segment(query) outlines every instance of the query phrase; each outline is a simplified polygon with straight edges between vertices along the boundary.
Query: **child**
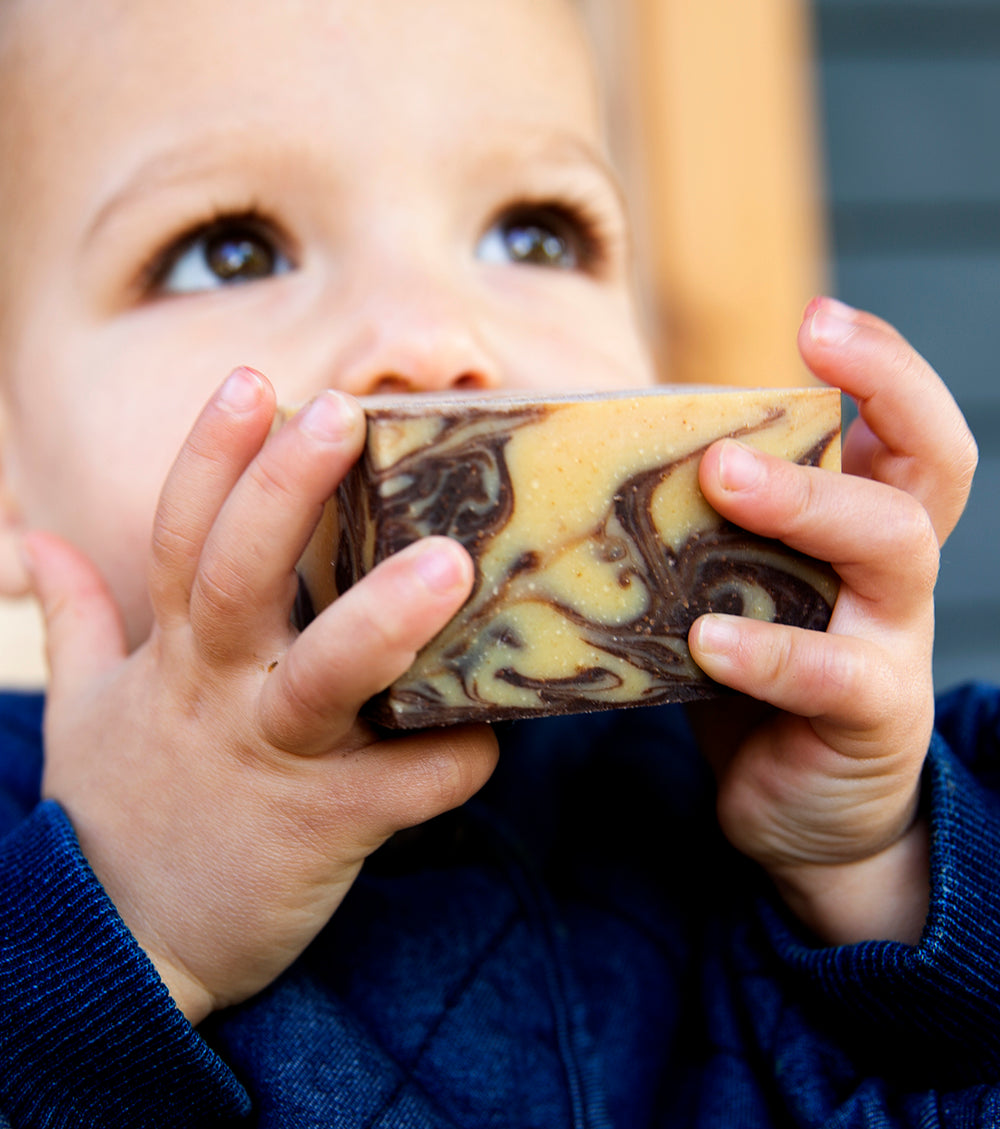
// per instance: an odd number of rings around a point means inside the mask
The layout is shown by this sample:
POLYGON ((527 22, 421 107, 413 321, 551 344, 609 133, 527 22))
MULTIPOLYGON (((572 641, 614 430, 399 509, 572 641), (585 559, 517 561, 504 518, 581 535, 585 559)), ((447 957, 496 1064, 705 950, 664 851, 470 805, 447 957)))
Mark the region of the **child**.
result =
POLYGON ((456 543, 430 538, 385 563, 297 636, 288 628, 296 560, 326 500, 360 450, 363 427, 355 396, 376 391, 625 388, 652 382, 630 292, 627 223, 602 151, 597 98, 575 15, 566 0, 174 0, 8 0, 0 10, 0 343, 5 591, 34 590, 45 613, 51 670, 41 755, 39 700, 7 695, 0 760, 0 1108, 14 1126, 476 1126, 990 1124, 1000 1117, 998 850, 996 696, 983 689, 955 699, 934 724, 930 663, 936 554, 962 511, 976 456, 967 428, 940 380, 886 324, 827 299, 810 305, 799 338, 805 362, 860 403, 842 477, 753 455, 731 441, 714 446, 701 463, 704 492, 728 518, 834 562, 844 587, 826 635, 713 616, 696 623, 690 645, 708 673, 772 707, 751 721, 709 708, 698 717, 718 790, 702 768, 681 712, 672 708, 384 737, 357 719, 360 703, 391 680, 464 601, 472 565, 456 543), (270 439, 275 400, 310 404, 270 439))

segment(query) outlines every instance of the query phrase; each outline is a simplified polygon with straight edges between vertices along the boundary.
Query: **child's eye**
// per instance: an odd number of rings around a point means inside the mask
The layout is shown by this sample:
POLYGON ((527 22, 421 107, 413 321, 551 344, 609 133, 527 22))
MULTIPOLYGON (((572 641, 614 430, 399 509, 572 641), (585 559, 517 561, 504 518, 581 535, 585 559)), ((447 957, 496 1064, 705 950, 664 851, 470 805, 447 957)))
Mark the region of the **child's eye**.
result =
POLYGON ((584 269, 591 265, 595 255, 592 236, 587 222, 561 207, 552 205, 532 206, 524 205, 510 210, 501 216, 482 237, 476 249, 477 258, 484 262, 521 264, 569 270, 584 269))
POLYGON ((268 278, 291 270, 291 262, 280 248, 277 240, 262 222, 252 217, 233 217, 216 220, 185 237, 166 254, 152 272, 152 288, 162 293, 175 294, 193 293, 268 278))

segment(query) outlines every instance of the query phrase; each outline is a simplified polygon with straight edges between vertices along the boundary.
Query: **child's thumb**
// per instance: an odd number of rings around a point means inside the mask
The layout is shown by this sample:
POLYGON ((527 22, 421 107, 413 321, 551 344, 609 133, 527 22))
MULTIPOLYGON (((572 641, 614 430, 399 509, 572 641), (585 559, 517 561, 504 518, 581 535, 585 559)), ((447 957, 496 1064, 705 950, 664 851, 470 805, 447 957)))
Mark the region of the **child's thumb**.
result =
POLYGON ((105 581, 89 558, 63 539, 43 531, 30 531, 22 537, 22 554, 33 592, 41 607, 46 631, 46 655, 50 672, 50 689, 70 693, 102 674, 126 655, 124 628, 119 610, 105 581))

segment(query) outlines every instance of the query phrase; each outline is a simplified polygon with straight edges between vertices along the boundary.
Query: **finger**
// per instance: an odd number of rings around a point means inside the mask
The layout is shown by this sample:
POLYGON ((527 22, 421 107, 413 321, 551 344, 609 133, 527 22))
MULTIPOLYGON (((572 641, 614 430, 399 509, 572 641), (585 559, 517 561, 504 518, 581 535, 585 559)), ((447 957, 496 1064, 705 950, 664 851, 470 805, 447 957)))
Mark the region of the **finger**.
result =
POLYGON ((160 498, 154 522, 150 576, 150 594, 161 623, 187 618, 191 591, 206 538, 227 496, 263 442, 272 424, 275 406, 273 389, 262 375, 246 368, 238 368, 230 375, 199 416, 168 476, 160 498))
POLYGON ((498 751, 496 739, 488 725, 472 725, 422 731, 370 744, 337 759, 337 824, 350 827, 357 842, 365 849, 374 849, 397 831, 413 827, 462 804, 484 785, 496 766, 498 751))
POLYGON ((831 564, 851 590, 864 599, 882 605, 887 614, 901 614, 925 603, 933 590, 939 563, 939 545, 925 509, 910 496, 879 482, 798 465, 729 439, 711 445, 699 467, 699 482, 709 503, 734 523, 831 564))
POLYGON ((304 753, 320 753, 345 736, 364 702, 382 690, 409 668, 418 652, 458 610, 471 591, 475 571, 470 556, 457 542, 443 537, 427 537, 387 559, 335 601, 299 637, 270 674, 261 698, 261 722, 269 740, 282 749, 304 753))
POLYGON ((190 615, 195 633, 218 659, 263 644, 268 637, 275 646, 287 644, 289 613, 296 589, 295 566, 321 516, 322 509, 362 449, 365 436, 364 414, 355 399, 329 390, 320 394, 269 439, 228 496, 206 542, 192 592, 190 615))
POLYGON ((88 558, 68 543, 53 535, 35 531, 25 535, 23 541, 25 561, 44 619, 51 694, 73 693, 100 676, 126 656, 125 628, 119 610, 104 580, 88 558))
POLYGON ((864 420, 859 417, 851 423, 844 438, 842 450, 842 468, 844 472, 858 477, 875 478, 873 466, 876 456, 883 447, 881 442, 864 420))
POLYGON ((696 620, 689 633, 689 645, 695 661, 712 679, 784 711, 806 718, 821 718, 833 725, 864 734, 878 727, 889 712, 897 689, 893 671, 880 648, 866 640, 834 635, 728 615, 710 614, 696 620))
POLYGON ((799 335, 799 346, 805 360, 815 375, 852 396, 867 427, 880 441, 882 447, 870 453, 870 469, 875 477, 913 495, 928 510, 941 544, 947 538, 964 509, 978 457, 975 441, 954 398, 931 366, 886 322, 831 299, 817 299, 808 307, 799 335))

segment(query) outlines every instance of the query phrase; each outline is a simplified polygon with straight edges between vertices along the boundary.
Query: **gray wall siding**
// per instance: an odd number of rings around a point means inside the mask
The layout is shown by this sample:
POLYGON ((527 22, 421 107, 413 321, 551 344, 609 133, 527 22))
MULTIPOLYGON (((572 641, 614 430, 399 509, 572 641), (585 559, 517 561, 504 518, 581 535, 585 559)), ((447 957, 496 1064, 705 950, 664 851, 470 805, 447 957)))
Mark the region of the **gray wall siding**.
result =
POLYGON ((968 511, 944 550, 938 592, 936 683, 942 689, 969 678, 984 677, 1000 683, 1000 597, 996 559, 1000 546, 1000 140, 1000 0, 967 3, 956 0, 815 0, 820 61, 819 76, 836 293, 850 303, 873 310, 896 324, 941 373, 964 410, 980 446, 981 464, 968 511))

